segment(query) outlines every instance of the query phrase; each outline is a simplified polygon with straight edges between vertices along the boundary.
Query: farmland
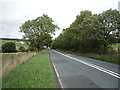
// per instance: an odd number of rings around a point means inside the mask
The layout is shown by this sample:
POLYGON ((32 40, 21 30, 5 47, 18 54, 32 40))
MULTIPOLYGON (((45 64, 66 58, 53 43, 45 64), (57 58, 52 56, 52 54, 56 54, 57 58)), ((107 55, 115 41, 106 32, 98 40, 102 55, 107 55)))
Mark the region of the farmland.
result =
MULTIPOLYGON (((0 55, 2 55, 2 87, 5 88, 53 88, 57 87, 56 84, 54 73, 52 67, 50 60, 49 54, 47 50, 43 50, 45 51, 37 52, 22 52, 6 53, 1 53, 0 55)), ((22 46, 26 48, 24 49, 28 49, 28 45, 26 44, 17 43, 19 41, 15 40, 1 40, 0 46, 8 42, 15 42, 16 43, 16 44, 16 48, 18 52, 19 51, 19 47, 22 46)))
MULTIPOLYGON (((120 21, 120 17, 119 12, 117 8, 113 8, 112 4, 120 5, 116 1, 115 3, 109 2, 109 6, 107 6, 107 3, 103 5, 111 9, 106 10, 105 8, 102 8, 101 12, 94 13, 99 8, 94 5, 101 6, 105 2, 98 2, 92 6, 96 7, 90 8, 94 1, 87 2, 88 6, 84 1, 84 3, 75 1, 68 1, 67 3, 59 1, 54 5, 51 4, 54 2, 43 2, 41 1, 36 3, 35 1, 29 2, 7 2, 8 0, 2 3, 9 7, 3 10, 7 12, 8 17, 4 16, 3 28, 3 35, 0 39, 0 55, 2 60, 0 62, 0 70, 2 83, 0 83, 3 89, 10 88, 10 89, 15 88, 56 88, 62 88, 60 89, 69 88, 97 88, 115 88, 115 89, 119 87, 118 79, 120 79, 120 76, 118 68, 120 64, 120 54, 119 56, 120 50, 120 39, 119 35, 120 25, 119 26, 120 21), (58 19, 57 18, 56 13, 53 13, 52 17, 48 17, 50 16, 41 12, 45 12, 50 11, 42 7, 37 7, 41 5, 47 7, 49 7, 57 5, 58 8, 61 4, 66 7, 67 4, 67 9, 65 8, 64 14, 60 11, 63 11, 64 7, 60 10, 57 9, 58 13, 58 19), (35 8, 35 10, 31 11, 31 6, 35 8), (63 20, 62 23, 57 20, 59 19, 63 20), (22 12, 18 8, 23 8, 22 12), (77 13, 72 14, 72 10, 77 13), (24 8, 27 4, 28 8, 24 8), (42 8, 42 11, 38 10, 40 8, 42 8), (60 17, 60 13, 62 14, 62 18, 60 17), (82 5, 84 7, 78 7, 82 5), (17 39, 21 37, 23 39, 17 39), (57 22, 52 19, 54 18, 57 22)), ((51 10, 54 8, 50 8, 51 10)))
POLYGON ((16 42, 20 42, 17 40, 0 40, 0 47, 4 44, 8 42, 14 42, 16 43, 16 49, 19 50, 20 45, 21 46, 25 47, 26 50, 28 47, 28 45, 26 44, 17 43, 16 42))

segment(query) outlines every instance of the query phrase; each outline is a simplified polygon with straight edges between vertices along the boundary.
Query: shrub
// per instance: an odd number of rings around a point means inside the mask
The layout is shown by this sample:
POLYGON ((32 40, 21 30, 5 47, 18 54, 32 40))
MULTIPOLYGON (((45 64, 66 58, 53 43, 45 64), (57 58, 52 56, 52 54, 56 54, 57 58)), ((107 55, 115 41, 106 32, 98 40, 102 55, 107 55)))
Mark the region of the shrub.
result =
POLYGON ((32 51, 38 51, 38 49, 37 48, 33 46, 34 47, 29 47, 29 50, 32 51))
POLYGON ((3 44, 1 48, 2 48, 2 52, 4 53, 9 52, 7 53, 12 52, 16 52, 16 46, 14 42, 8 42, 4 44, 3 44))
POLYGON ((28 52, 31 50, 27 49, 24 51, 28 52))
POLYGON ((22 46, 20 47, 19 48, 20 53, 21 52, 25 52, 25 48, 22 46))

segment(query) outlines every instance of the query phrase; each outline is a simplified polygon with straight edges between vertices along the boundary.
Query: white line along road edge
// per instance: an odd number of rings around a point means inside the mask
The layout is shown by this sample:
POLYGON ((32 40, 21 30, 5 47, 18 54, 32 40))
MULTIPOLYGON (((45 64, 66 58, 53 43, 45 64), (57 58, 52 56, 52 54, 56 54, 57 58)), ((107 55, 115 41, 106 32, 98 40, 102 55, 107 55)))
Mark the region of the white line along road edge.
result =
POLYGON ((63 88, 63 87, 62 83, 60 79, 60 75, 59 75, 57 70, 52 60, 53 66, 54 68, 59 81, 61 88, 63 88))
POLYGON ((120 79, 120 74, 114 72, 110 70, 104 68, 96 65, 94 64, 92 64, 88 62, 83 61, 78 59, 64 54, 54 50, 51 51, 53 51, 64 56, 74 60, 82 63, 86 65, 96 69, 100 71, 104 72, 117 78, 120 79))

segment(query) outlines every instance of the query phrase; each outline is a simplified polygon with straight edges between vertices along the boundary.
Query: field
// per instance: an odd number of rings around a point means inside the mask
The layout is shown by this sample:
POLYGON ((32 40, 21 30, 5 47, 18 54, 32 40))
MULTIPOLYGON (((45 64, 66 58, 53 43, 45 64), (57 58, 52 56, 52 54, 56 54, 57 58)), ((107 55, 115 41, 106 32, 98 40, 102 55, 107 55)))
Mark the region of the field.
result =
POLYGON ((49 54, 47 50, 44 51, 36 56, 35 56, 31 58, 27 61, 24 63, 23 63, 16 68, 9 74, 7 76, 3 77, 2 87, 5 88, 56 88, 56 83, 55 79, 54 74, 50 60, 49 54))
POLYGON ((1 45, 2 45, 8 42, 17 42, 17 40, 1 40, 0 46, 1 45))
MULTIPOLYGON (((20 41, 14 40, 0 40, 0 47, 4 44, 8 42, 15 42, 15 43, 20 41)), ((27 49, 28 47, 28 45, 26 44, 22 44, 18 43, 17 45, 16 43, 16 48, 18 51, 20 46, 26 47, 24 48, 27 49)))

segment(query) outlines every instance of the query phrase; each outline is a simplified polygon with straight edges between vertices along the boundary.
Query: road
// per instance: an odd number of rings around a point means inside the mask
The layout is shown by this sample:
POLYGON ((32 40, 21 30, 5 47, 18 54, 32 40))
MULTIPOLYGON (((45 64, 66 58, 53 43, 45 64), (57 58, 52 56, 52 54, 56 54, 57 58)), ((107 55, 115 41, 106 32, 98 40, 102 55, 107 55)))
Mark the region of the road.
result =
POLYGON ((117 88, 119 87, 118 83, 120 80, 120 74, 118 74, 118 65, 109 63, 107 62, 102 61, 88 58, 83 57, 71 54, 67 54, 67 53, 60 52, 53 50, 49 50, 53 64, 54 67, 59 81, 61 86, 61 88, 117 88))

